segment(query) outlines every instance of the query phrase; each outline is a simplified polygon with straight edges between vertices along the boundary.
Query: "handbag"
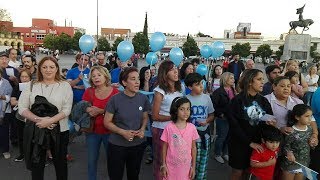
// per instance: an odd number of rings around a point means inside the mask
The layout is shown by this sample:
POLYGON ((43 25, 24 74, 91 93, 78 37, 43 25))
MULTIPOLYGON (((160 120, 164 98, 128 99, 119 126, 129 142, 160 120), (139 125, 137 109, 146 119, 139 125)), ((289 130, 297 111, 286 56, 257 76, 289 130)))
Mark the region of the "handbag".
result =
MULTIPOLYGON (((90 120, 90 126, 91 127, 87 128, 80 127, 80 131, 82 132, 89 133, 95 132, 94 131, 95 117, 91 117, 90 120)), ((89 89, 90 97, 90 101, 91 105, 93 105, 93 101, 94 89, 92 88, 93 89, 89 89)))

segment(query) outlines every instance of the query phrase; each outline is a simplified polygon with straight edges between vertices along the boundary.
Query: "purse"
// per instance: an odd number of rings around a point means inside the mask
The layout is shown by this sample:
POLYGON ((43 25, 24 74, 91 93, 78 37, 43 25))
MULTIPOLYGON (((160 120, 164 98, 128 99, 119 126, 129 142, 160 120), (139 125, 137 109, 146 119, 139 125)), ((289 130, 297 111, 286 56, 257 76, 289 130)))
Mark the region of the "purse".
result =
MULTIPOLYGON (((95 117, 91 117, 90 120, 90 127, 88 128, 83 128, 81 126, 79 131, 87 133, 93 133, 94 131, 95 117)), ((93 87, 90 91, 89 89, 90 97, 90 102, 92 106, 93 104, 93 100, 94 90, 93 87)))

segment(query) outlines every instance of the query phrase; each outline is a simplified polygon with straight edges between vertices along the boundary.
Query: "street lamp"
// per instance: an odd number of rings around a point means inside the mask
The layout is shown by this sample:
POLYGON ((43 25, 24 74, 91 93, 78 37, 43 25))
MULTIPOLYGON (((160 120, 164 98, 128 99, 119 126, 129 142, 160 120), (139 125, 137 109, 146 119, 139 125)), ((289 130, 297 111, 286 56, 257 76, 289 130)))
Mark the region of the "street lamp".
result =
POLYGON ((96 36, 97 48, 96 46, 97 52, 99 51, 98 48, 98 1, 100 0, 97 0, 97 19, 96 32, 96 36))

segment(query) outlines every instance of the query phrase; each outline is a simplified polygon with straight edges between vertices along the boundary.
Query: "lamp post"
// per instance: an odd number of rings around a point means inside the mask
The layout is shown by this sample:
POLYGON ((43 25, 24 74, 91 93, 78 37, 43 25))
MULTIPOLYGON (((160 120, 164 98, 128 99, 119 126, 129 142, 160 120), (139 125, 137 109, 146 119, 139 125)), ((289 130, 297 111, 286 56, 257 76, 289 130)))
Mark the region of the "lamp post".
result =
POLYGON ((97 19, 96 32, 96 38, 97 48, 96 46, 97 52, 99 51, 98 46, 98 10, 99 12, 98 5, 98 1, 100 0, 97 0, 97 19))

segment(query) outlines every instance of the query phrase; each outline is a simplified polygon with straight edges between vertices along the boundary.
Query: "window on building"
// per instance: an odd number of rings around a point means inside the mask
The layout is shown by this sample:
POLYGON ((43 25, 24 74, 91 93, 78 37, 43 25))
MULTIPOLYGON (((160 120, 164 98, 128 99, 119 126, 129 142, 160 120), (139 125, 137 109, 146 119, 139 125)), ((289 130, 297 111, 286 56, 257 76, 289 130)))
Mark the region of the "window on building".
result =
POLYGON ((37 40, 43 40, 45 36, 44 34, 37 34, 36 37, 37 40))
POLYGON ((35 34, 33 33, 31 33, 31 37, 34 38, 35 36, 35 34))
POLYGON ((29 33, 26 33, 26 37, 29 38, 29 33))

